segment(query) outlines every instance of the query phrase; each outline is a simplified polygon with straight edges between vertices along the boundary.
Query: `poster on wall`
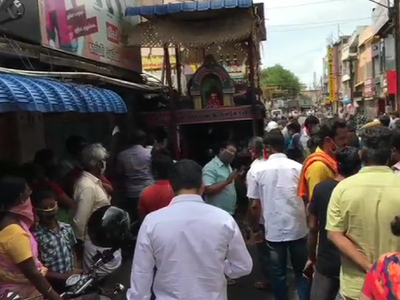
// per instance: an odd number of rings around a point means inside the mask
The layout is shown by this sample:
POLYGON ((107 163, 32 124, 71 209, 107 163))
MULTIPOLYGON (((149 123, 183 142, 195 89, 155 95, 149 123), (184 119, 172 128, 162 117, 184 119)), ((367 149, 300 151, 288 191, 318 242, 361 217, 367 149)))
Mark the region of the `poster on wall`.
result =
POLYGON ((42 39, 42 45, 48 47, 96 61, 139 72, 141 71, 141 60, 140 49, 125 48, 121 40, 121 33, 127 29, 137 25, 140 21, 140 17, 124 17, 126 6, 136 6, 140 5, 140 0, 40 0, 40 12, 42 39))

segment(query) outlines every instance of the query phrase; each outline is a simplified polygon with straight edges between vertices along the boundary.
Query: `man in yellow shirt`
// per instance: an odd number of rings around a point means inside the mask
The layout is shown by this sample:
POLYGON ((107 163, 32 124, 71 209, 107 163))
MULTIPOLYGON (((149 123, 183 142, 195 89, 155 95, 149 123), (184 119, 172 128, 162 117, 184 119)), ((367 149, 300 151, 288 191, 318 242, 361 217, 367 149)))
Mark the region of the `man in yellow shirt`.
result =
POLYGON ((309 156, 304 163, 298 186, 298 196, 306 200, 306 203, 311 198, 315 186, 321 182, 326 180, 335 178, 337 171, 337 167, 334 155, 335 150, 346 145, 348 132, 345 120, 339 119, 330 119, 323 123, 318 133, 319 139, 320 139, 319 146, 314 153, 309 156))
POLYGON ((327 214, 327 226, 328 236, 338 248, 342 255, 341 259, 342 265, 340 277, 341 292, 344 298, 352 300, 359 299, 366 274, 377 259, 383 254, 389 252, 398 252, 400 248, 400 239, 391 234, 390 223, 400 211, 400 178, 387 166, 391 157, 391 131, 385 126, 373 126, 363 130, 361 135, 363 147, 361 157, 366 166, 357 174, 347 178, 339 183, 334 190, 330 199, 327 214))

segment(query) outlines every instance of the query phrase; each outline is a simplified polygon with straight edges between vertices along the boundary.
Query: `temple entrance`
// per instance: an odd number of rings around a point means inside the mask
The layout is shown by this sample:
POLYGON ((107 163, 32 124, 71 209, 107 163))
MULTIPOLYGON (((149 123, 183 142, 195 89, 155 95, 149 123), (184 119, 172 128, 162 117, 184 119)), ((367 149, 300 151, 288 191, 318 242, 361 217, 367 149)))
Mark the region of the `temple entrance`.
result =
POLYGON ((242 157, 248 157, 247 148, 249 140, 252 136, 248 134, 252 131, 252 120, 248 120, 244 121, 226 122, 186 125, 180 125, 180 132, 183 157, 194 160, 203 166, 214 157, 222 143, 226 141, 233 141, 238 148, 238 158, 234 161, 242 161, 242 157))

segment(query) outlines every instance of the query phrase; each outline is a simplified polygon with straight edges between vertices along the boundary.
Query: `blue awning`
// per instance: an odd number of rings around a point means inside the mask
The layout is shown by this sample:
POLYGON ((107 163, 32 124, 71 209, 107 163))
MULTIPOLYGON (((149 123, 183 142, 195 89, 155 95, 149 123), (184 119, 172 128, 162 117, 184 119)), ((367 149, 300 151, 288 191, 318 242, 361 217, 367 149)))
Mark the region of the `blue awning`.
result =
POLYGON ((196 1, 173 3, 162 5, 147 6, 131 7, 127 7, 125 13, 126 16, 151 16, 172 14, 182 12, 187 12, 215 10, 229 9, 240 8, 249 8, 253 6, 253 0, 216 0, 214 1, 206 1, 202 2, 196 1))
POLYGON ((0 112, 22 111, 37 111, 45 113, 58 112, 102 113, 126 113, 127 109, 123 99, 115 92, 108 90, 80 84, 68 83, 46 78, 15 75, 0 73, 0 112))

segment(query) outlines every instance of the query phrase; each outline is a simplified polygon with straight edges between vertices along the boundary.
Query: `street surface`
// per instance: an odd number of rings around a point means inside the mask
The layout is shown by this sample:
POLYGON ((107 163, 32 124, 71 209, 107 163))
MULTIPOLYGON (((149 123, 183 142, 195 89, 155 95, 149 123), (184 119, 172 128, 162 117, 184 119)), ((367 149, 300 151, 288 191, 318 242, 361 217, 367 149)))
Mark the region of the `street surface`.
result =
MULTIPOLYGON (((254 268, 252 274, 249 275, 238 280, 236 284, 228 288, 228 300, 273 300, 274 298, 269 291, 259 291, 253 287, 254 282, 259 281, 261 277, 258 267, 258 260, 256 254, 255 248, 250 245, 249 249, 254 261, 254 268)), ((131 263, 132 265, 131 260, 123 262, 121 269, 110 279, 110 284, 118 282, 123 284, 127 289, 129 286, 131 263)), ((293 295, 291 299, 296 300, 297 298, 292 287, 291 290, 293 295)), ((118 300, 123 300, 124 298, 118 296, 118 300)), ((290 280, 291 286, 294 284, 293 280, 290 280)))

